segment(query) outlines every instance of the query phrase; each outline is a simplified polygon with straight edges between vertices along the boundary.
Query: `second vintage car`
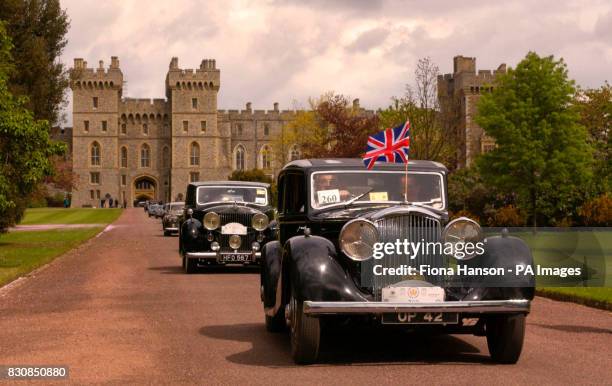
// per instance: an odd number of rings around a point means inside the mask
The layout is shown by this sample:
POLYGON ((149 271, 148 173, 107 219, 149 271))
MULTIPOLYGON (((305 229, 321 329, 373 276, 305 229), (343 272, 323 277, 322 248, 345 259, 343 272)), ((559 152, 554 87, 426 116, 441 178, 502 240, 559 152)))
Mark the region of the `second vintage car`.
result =
POLYGON ((179 229, 179 216, 183 213, 184 207, 184 202, 172 202, 165 205, 164 214, 162 218, 162 225, 164 236, 168 236, 174 233, 178 233, 179 229))
POLYGON ((289 329, 293 360, 300 365, 317 361, 324 328, 334 325, 344 328, 357 324, 433 332, 473 334, 486 337, 492 360, 501 363, 516 363, 521 352, 527 315, 534 295, 534 278, 529 276, 517 276, 511 273, 517 267, 531 266, 533 262, 530 250, 523 241, 507 234, 487 236, 476 222, 464 217, 449 221, 446 181, 447 169, 439 163, 428 161, 410 161, 406 171, 403 164, 380 164, 373 170, 367 170, 360 159, 314 159, 293 161, 286 165, 278 176, 278 217, 279 239, 266 244, 262 251, 261 292, 267 329, 273 333, 289 329), (503 272, 496 276, 487 276, 487 272, 503 272))
POLYGON ((183 221, 180 225, 179 242, 179 250, 185 272, 192 273, 200 266, 235 264, 249 265, 259 263, 263 246, 275 237, 274 220, 274 211, 270 203, 271 198, 270 185, 266 183, 233 181, 191 182, 187 188, 183 221))

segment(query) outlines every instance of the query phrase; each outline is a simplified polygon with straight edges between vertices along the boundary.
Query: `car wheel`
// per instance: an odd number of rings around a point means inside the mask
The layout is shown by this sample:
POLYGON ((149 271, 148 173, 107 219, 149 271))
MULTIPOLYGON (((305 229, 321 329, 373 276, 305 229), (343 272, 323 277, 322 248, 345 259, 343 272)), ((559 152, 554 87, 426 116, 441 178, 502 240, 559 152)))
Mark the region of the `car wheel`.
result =
POLYGON ((512 315, 494 316, 489 318, 486 323, 486 332, 488 348, 492 359, 498 363, 509 364, 513 364, 517 362, 521 353, 524 339, 525 329, 525 315, 521 314, 517 315, 512 315))
POLYGON ((171 234, 167 231, 164 231, 164 236, 166 237, 170 235, 171 234))
POLYGON ((184 266, 185 272, 188 274, 190 274, 195 272, 197 268, 197 263, 195 259, 187 259, 185 256, 184 258, 185 261, 184 266))
POLYGON ((185 269, 185 265, 186 259, 184 256, 181 257, 182 261, 182 269, 185 269))
POLYGON ((308 316, 303 313, 303 302, 296 299, 292 290, 292 293, 289 307, 291 334, 291 349, 294 362, 298 364, 308 364, 313 363, 317 360, 321 336, 320 319, 308 316))

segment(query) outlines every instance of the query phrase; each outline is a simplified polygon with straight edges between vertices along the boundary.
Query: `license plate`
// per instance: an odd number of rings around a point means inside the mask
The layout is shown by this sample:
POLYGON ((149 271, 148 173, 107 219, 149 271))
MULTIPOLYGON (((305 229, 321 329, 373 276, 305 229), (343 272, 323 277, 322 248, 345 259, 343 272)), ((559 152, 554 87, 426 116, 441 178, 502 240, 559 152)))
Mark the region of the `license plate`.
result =
POLYGON ((383 324, 458 324, 458 313, 443 313, 439 312, 423 313, 414 313, 409 312, 405 313, 389 313, 383 314, 381 320, 383 324))
POLYGON ((221 261, 227 263, 239 263, 250 262, 251 260, 251 255, 249 254, 222 254, 221 257, 221 261))

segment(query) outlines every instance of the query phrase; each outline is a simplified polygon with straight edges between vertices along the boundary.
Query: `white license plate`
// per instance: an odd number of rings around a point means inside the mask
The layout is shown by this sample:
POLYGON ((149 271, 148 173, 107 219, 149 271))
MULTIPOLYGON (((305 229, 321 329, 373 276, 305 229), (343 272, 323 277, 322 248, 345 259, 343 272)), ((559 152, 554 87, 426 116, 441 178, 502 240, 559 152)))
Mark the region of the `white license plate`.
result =
POLYGON ((221 257, 221 261, 227 263, 239 263, 250 262, 251 260, 251 254, 222 254, 221 257))
POLYGON ((396 287, 391 286, 382 288, 382 302, 415 303, 428 303, 443 302, 445 295, 444 288, 432 286, 430 287, 396 287))

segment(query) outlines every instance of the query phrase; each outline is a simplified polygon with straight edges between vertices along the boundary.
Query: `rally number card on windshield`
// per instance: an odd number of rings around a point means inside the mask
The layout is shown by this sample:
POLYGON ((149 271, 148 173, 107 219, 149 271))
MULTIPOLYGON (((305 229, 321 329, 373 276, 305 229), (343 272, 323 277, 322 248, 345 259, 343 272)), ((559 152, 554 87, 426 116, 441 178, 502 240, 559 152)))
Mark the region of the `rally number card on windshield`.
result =
POLYGON ((319 204, 331 204, 340 202, 340 194, 339 189, 332 189, 330 190, 322 190, 317 192, 317 196, 319 204))

